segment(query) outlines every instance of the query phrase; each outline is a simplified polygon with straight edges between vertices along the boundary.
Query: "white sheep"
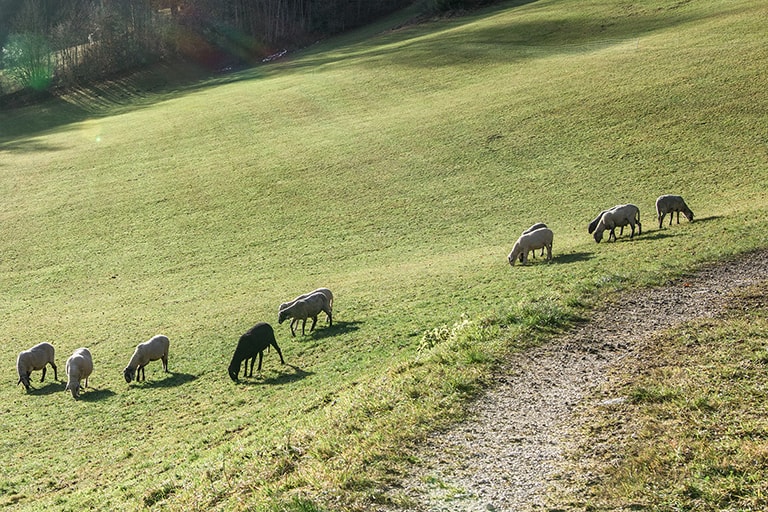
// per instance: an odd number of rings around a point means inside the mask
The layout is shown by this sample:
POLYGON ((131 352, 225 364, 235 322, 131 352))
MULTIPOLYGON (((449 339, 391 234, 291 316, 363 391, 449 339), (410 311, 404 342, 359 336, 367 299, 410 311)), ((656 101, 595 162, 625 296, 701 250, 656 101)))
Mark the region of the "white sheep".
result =
POLYGON ((138 344, 127 366, 124 370, 124 377, 127 383, 131 382, 135 375, 137 382, 145 379, 145 372, 144 368, 148 363, 159 359, 162 360, 163 368, 167 374, 168 370, 169 338, 163 335, 156 335, 149 340, 138 344))
MULTIPOLYGON (((588 228, 588 233, 591 234, 594 232, 600 220, 604 214, 611 210, 602 210, 597 216, 594 220, 589 223, 588 228)), ((623 232, 624 226, 620 226, 620 235, 623 235, 623 232)))
MULTIPOLYGON (((546 228, 548 226, 544 223, 537 223, 524 230, 522 234, 526 234, 537 230, 542 228, 546 228)), ((522 263, 523 261, 523 255, 521 253, 518 260, 522 263)), ((541 251, 541 256, 545 255, 544 254, 544 249, 542 246, 541 251)), ((533 256, 535 260, 536 257, 536 253, 537 252, 533 251, 533 256)))
POLYGON ((32 371, 42 370, 42 377, 40 382, 43 382, 46 374, 47 365, 50 364, 54 372, 54 379, 58 381, 57 374, 57 368, 54 362, 54 347, 49 343, 44 342, 38 344, 27 350, 20 352, 17 358, 17 370, 19 378, 17 384, 22 383, 28 392, 30 388, 30 376, 32 371))
POLYGON ((594 240, 598 243, 602 240, 604 231, 610 229, 609 240, 616 240, 615 228, 629 225, 631 228, 630 240, 634 237, 635 231, 635 223, 638 227, 638 234, 641 234, 640 212, 638 206, 632 204, 618 205, 611 209, 603 213, 594 232, 594 240))
POLYGON ((661 195, 655 202, 659 226, 661 230, 664 217, 668 212, 670 215, 670 220, 669 224, 671 225, 673 221, 674 213, 677 213, 677 224, 679 224, 679 216, 681 211, 690 222, 694 221, 694 215, 681 196, 675 195, 661 195))
MULTIPOLYGON (((327 314, 330 326, 332 326, 332 313, 328 298, 323 292, 317 292, 305 298, 297 300, 292 304, 279 311, 278 323, 280 324, 288 318, 292 318, 296 320, 302 320, 302 335, 305 335, 305 329, 306 321, 309 317, 313 319, 310 332, 314 329, 317 321, 317 315, 323 311, 327 314)), ((290 324, 292 336, 295 336, 294 321, 290 324)))
POLYGON ((74 399, 79 398, 79 393, 81 385, 81 381, 85 381, 83 387, 88 387, 88 378, 91 374, 93 370, 93 363, 91 353, 87 348, 82 347, 75 350, 71 356, 66 360, 66 370, 68 381, 64 391, 70 390, 74 399))
POLYGON ((508 261, 513 267, 515 264, 515 260, 523 255, 522 263, 527 263, 527 256, 530 251, 535 251, 536 249, 547 248, 547 260, 552 260, 553 231, 548 228, 542 228, 531 232, 522 234, 515 243, 512 250, 508 256, 508 261))
MULTIPOLYGON (((310 292, 299 296, 288 302, 281 303, 278 309, 278 314, 288 307, 294 304, 296 301, 308 298, 310 296, 316 293, 321 293, 325 295, 328 300, 329 309, 332 313, 333 305, 333 294, 330 289, 326 288, 319 288, 310 292)), ((291 327, 293 331, 298 320, 299 319, 293 318, 291 322, 291 327)), ((327 320, 330 320, 330 314, 327 318, 327 320)))

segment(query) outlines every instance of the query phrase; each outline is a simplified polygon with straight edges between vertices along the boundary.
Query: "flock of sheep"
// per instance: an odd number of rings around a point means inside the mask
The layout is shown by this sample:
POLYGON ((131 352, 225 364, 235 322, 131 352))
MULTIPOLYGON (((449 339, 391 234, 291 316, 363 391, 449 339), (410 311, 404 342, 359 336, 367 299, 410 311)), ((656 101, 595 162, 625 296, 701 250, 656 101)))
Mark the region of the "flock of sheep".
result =
MULTIPOLYGON (((268 323, 260 322, 241 336, 228 369, 228 373, 233 381, 237 381, 241 365, 245 362, 244 376, 252 376, 255 359, 259 358, 258 371, 261 371, 263 351, 271 347, 275 348, 283 365, 284 360, 280 349, 276 341, 273 329, 268 323), (248 373, 248 359, 252 360, 248 373)), ((322 312, 326 313, 328 321, 332 326, 332 314, 333 294, 328 288, 320 288, 281 305, 278 310, 279 323, 291 318, 290 329, 294 337, 297 321, 302 321, 302 335, 308 318, 313 320, 310 331, 314 330, 318 315, 322 312)), ((126 382, 145 380, 145 366, 152 361, 161 360, 164 371, 168 373, 168 358, 170 343, 168 336, 159 334, 145 342, 138 344, 123 373, 126 382)), ((48 364, 54 370, 54 379, 58 381, 57 368, 54 360, 55 352, 54 347, 45 341, 19 353, 17 360, 18 384, 22 384, 29 392, 31 372, 42 370, 41 383, 45 378, 48 364)), ((67 384, 64 391, 70 391, 74 398, 79 398, 80 388, 88 386, 88 378, 94 369, 92 355, 86 347, 80 347, 66 361, 67 384)))
MULTIPOLYGON (((270 324, 262 322, 255 325, 240 337, 228 369, 229 376, 234 381, 238 381, 240 369, 244 362, 244 377, 252 376, 256 357, 260 358, 257 371, 261 371, 264 350, 274 347, 283 363, 284 359, 270 324), (248 369, 248 360, 250 360, 250 373, 248 369)), ((296 326, 302 321, 302 335, 304 335, 307 319, 312 319, 310 331, 314 330, 318 315, 324 311, 330 326, 332 322, 333 293, 327 288, 319 288, 280 305, 278 309, 278 324, 290 319, 291 335, 295 336, 296 326)), ((642 231, 639 208, 631 203, 601 211, 588 227, 596 242, 601 242, 605 231, 609 230, 608 240, 616 240, 615 228, 619 227, 621 236, 625 226, 629 225, 632 231, 630 237, 634 237, 636 224, 640 235, 642 231)), ((138 344, 123 373, 126 382, 145 380, 144 368, 150 361, 161 360, 164 371, 168 373, 169 338, 163 335, 156 335, 146 342, 138 344)), ((527 264, 529 253, 541 249, 541 256, 547 251, 547 261, 552 259, 553 232, 543 222, 526 229, 517 240, 508 256, 509 263, 514 267, 516 260, 527 264)), ((58 381, 57 370, 54 360, 54 347, 49 343, 41 343, 18 354, 17 362, 18 382, 29 391, 31 372, 42 370, 41 383, 45 379, 47 364, 54 370, 54 379, 58 381)), ((81 346, 66 361, 67 384, 64 391, 70 391, 74 398, 78 398, 82 381, 87 388, 88 378, 93 371, 93 362, 90 350, 81 346)), ((670 214, 670 226, 676 212, 678 225, 681 212, 689 221, 693 221, 693 213, 681 197, 674 195, 662 195, 656 201, 657 218, 661 229, 665 215, 670 214)))
MULTIPOLYGON (((616 239, 615 228, 620 228, 620 235, 623 235, 623 230, 626 225, 631 227, 630 239, 634 237, 636 224, 638 228, 638 234, 642 234, 642 228, 639 208, 633 204, 616 205, 610 209, 601 211, 588 227, 588 231, 598 244, 602 239, 605 231, 609 230, 608 241, 616 239)), ((542 257, 546 248, 547 254, 546 260, 552 260, 553 231, 543 223, 537 223, 524 231, 515 243, 508 257, 508 261, 513 267, 518 260, 524 264, 528 262, 528 254, 540 249, 542 257)), ((655 204, 659 226, 661 229, 665 215, 670 214, 670 226, 676 213, 678 223, 681 212, 689 221, 693 221, 694 215, 681 196, 675 195, 663 195, 658 197, 655 204)))

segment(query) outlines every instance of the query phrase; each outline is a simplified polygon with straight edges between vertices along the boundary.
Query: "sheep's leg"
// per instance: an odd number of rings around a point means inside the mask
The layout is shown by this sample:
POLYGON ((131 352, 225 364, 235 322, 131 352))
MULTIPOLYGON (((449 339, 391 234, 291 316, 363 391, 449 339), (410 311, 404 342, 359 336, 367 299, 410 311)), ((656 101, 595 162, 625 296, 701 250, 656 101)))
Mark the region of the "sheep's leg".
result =
POLYGON ((329 308, 326 312, 329 324, 329 326, 332 326, 332 310, 329 308))
MULTIPOLYGON (((258 373, 261 374, 262 366, 263 354, 263 350, 258 353, 259 360, 258 367, 258 373)), ((255 356, 253 360, 255 361, 255 356)))
POLYGON ((528 260, 528 251, 527 249, 523 251, 523 258, 522 262, 523 264, 527 264, 528 260))
MULTIPOLYGON (((624 226, 622 226, 624 225, 620 226, 620 236, 623 236, 623 232, 624 226)), ((616 238, 614 233, 614 239, 616 238)))
POLYGON ((297 326, 298 320, 297 318, 293 318, 291 321, 291 327, 294 328, 296 324, 297 326))
POLYGON ((292 337, 295 337, 295 328, 293 322, 291 322, 290 326, 292 337))
POLYGON ((312 319, 312 324, 310 330, 311 333, 314 329, 316 325, 317 319, 317 315, 315 315, 312 319))
POLYGON ((614 227, 610 229, 608 241, 610 242, 612 238, 615 242, 616 238, 615 231, 615 227, 614 227))
MULTIPOLYGON (((253 376, 253 369, 256 359, 256 357, 255 356, 251 358, 250 371, 248 376, 251 377, 253 376)), ((260 364, 259 366, 259 372, 260 370, 260 364)), ((246 365, 247 367, 247 362, 246 365)))
POLYGON ((43 382, 46 374, 46 371, 47 367, 45 366, 43 366, 42 371, 42 376, 40 382, 43 382))
POLYGON ((678 224, 680 223, 679 219, 680 213, 679 209, 676 213, 676 217, 677 223, 678 224))
POLYGON ((145 367, 140 365, 137 371, 137 382, 140 373, 141 379, 143 381, 145 381, 146 377, 145 376, 145 367))
POLYGON ((642 233, 642 226, 640 221, 639 218, 636 221, 638 228, 638 235, 641 235, 642 233))
MULTIPOLYGON (((551 261, 552 259, 552 244, 547 244, 549 245, 546 245, 547 254, 547 258, 546 259, 551 261)), ((542 256, 543 254, 544 248, 542 248, 542 256)))
POLYGON ((283 357, 283 356, 279 347, 276 342, 277 341, 273 341, 270 345, 274 346, 280 358, 281 364, 285 364, 283 357))
POLYGON ((302 334, 304 337, 305 333, 305 329, 306 323, 307 318, 306 317, 302 319, 302 334))
POLYGON ((161 357, 164 370, 167 374, 168 371, 168 358, 167 354, 161 357))
POLYGON ((634 224, 635 223, 630 223, 631 231, 630 239, 633 239, 635 231, 634 224))
POLYGON ((54 371, 54 380, 57 381, 58 381, 57 373, 57 369, 56 365, 52 362, 50 364, 54 371))

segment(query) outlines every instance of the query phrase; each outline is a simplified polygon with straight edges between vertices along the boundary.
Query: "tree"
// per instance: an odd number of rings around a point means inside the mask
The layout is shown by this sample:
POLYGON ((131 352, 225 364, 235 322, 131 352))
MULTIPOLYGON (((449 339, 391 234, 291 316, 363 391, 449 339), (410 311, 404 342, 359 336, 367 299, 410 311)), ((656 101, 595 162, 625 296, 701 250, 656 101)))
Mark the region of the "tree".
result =
POLYGON ((47 28, 45 7, 40 0, 30 0, 24 4, 12 23, 11 33, 2 49, 2 60, 8 74, 24 88, 29 88, 39 91, 47 89, 53 79, 54 69, 54 60, 48 39, 46 35, 47 28))

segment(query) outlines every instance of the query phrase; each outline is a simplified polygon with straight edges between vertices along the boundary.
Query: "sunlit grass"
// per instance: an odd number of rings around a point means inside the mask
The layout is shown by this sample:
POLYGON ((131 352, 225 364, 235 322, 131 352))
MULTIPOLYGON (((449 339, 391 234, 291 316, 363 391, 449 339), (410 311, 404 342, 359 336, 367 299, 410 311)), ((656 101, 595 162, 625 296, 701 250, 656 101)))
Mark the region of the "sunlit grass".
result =
POLYGON ((629 400, 589 413, 590 445, 583 448, 592 455, 597 454, 589 468, 592 478, 582 508, 590 510, 618 510, 631 507, 653 510, 764 510, 768 504, 766 480, 766 439, 768 432, 765 377, 767 329, 765 305, 766 283, 743 292, 731 300, 730 310, 720 317, 695 322, 657 337, 639 361, 634 361, 604 386, 605 396, 626 396, 629 400))
POLYGON ((765 105, 762 5, 754 1, 677 4, 660 0, 636 7, 568 0, 499 7, 472 16, 323 43, 285 61, 185 87, 171 85, 140 94, 119 93, 92 105, 93 91, 37 107, 0 113, 0 307, 5 334, 2 442, 11 463, 0 466, 0 504, 22 509, 139 508, 230 510, 272 506, 291 510, 330 504, 341 509, 363 509, 387 475, 407 461, 406 451, 437 425, 462 417, 461 401, 478 390, 500 357, 562 328, 609 292, 663 281, 695 265, 766 245, 765 105), (30 396, 13 386, 15 354, 41 340, 55 344, 60 368, 72 349, 88 345, 95 357, 92 386, 78 403, 66 398, 62 383, 38 385, 30 396), (225 372, 238 336, 259 320, 273 323, 288 366, 281 367, 274 352, 266 355, 263 375, 235 386, 225 372), (333 328, 321 322, 314 334, 293 339, 276 321, 278 303, 319 286, 329 286, 336 296, 333 328), (645 232, 635 240, 596 245, 585 229, 598 210, 628 200, 640 206, 645 232), (171 338, 170 376, 151 363, 145 384, 127 386, 120 375, 136 344, 159 332, 171 338), (539 220, 555 231, 554 260, 510 268, 505 258, 519 232, 539 220), (661 193, 682 193, 698 220, 657 230, 652 208, 661 193), (420 351, 425 332, 469 320, 467 328, 420 351))

